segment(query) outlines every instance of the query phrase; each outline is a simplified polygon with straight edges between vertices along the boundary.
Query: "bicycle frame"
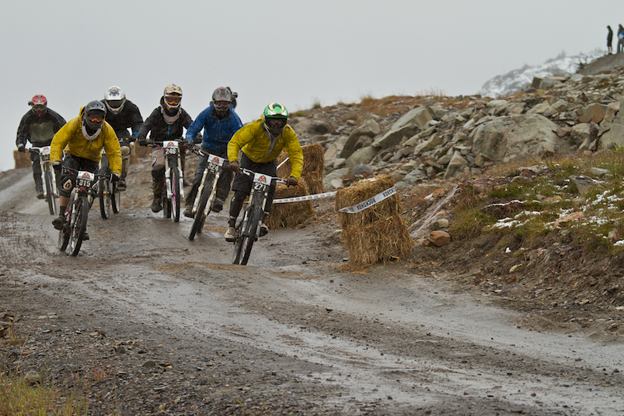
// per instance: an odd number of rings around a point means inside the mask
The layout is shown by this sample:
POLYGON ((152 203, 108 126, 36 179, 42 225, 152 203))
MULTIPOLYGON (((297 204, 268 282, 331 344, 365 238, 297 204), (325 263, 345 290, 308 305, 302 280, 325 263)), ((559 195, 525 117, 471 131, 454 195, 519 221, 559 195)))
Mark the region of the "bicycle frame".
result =
POLYGON ((216 194, 216 187, 222 171, 229 163, 227 159, 211 154, 205 152, 201 150, 199 151, 202 155, 207 157, 207 164, 205 169, 204 169, 200 185, 197 191, 192 209, 193 214, 196 214, 204 188, 207 176, 211 173, 214 177, 212 191, 204 212, 209 212, 216 194))
POLYGON ((65 226, 59 233, 58 247, 63 252, 70 244, 70 254, 76 257, 80 249, 86 230, 89 210, 94 198, 93 191, 93 187, 100 175, 87 171, 81 171, 67 168, 63 168, 65 172, 69 172, 72 175, 76 175, 76 183, 70 194, 70 201, 65 212, 65 226))
POLYGON ((180 198, 184 198, 183 181, 183 173, 181 165, 181 161, 178 141, 173 140, 169 141, 164 141, 162 146, 165 151, 165 175, 167 198, 172 200, 173 194, 171 179, 171 165, 174 164, 176 165, 180 174, 178 179, 180 192, 180 198))
MULTIPOLYGON (((51 186, 52 193, 54 196, 58 196, 54 171, 51 164, 50 159, 50 146, 38 147, 31 146, 29 150, 32 152, 40 154, 39 156, 42 174, 42 180, 45 186, 45 172, 50 171, 54 180, 52 181, 51 186)), ((47 197, 48 195, 48 191, 44 185, 44 196, 47 197)))

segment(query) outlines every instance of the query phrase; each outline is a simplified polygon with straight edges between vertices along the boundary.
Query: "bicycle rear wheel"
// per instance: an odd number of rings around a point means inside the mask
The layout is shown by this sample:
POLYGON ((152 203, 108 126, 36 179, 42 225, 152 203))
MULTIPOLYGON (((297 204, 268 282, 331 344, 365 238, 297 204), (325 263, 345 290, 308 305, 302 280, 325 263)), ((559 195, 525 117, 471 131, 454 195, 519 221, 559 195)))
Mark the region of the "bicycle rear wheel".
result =
POLYGON ((71 256, 77 256, 80 250, 86 229, 87 225, 89 206, 87 196, 77 199, 73 209, 71 220, 71 229, 69 237, 69 247, 71 256))
POLYGON ((110 217, 111 209, 111 202, 110 181, 107 179, 101 178, 98 183, 98 193, 100 209, 101 215, 103 219, 107 219, 110 217))
POLYGON ((48 170, 46 170, 44 176, 45 185, 46 189, 46 198, 49 209, 50 215, 56 215, 57 213, 56 197, 53 190, 53 178, 52 173, 48 170))
POLYGON ((195 214, 195 216, 189 237, 189 240, 193 240, 196 234, 201 233, 205 220, 205 219, 209 212, 205 212, 208 201, 212 192, 213 183, 213 179, 207 179, 202 191, 199 202, 197 211, 195 214))
POLYGON ((180 203, 181 199, 180 194, 180 173, 177 167, 171 168, 171 184, 172 188, 171 209, 171 213, 173 217, 174 222, 179 222, 180 216, 180 203))

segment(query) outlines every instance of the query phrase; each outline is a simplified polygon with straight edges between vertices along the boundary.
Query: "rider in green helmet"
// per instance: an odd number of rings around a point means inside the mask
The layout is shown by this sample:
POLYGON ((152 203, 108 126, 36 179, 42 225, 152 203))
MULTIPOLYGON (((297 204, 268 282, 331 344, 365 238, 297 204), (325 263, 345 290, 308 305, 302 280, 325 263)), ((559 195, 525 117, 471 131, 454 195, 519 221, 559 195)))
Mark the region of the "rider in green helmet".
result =
MULTIPOLYGON (((289 187, 297 184, 303 168, 303 153, 296 134, 291 126, 287 124, 289 114, 287 109, 281 104, 275 102, 266 106, 260 119, 246 125, 236 132, 229 143, 227 152, 231 169, 235 171, 242 167, 260 173, 271 176, 276 176, 277 165, 276 160, 282 151, 286 151, 292 166, 292 171, 288 181, 289 187), (241 151, 241 159, 237 158, 241 151)), ((235 193, 231 200, 228 227, 224 236, 227 241, 234 241, 235 235, 235 224, 245 199, 250 193, 253 181, 249 176, 238 173, 234 179, 232 189, 235 193)), ((260 231, 260 237, 268 234, 268 229, 264 223, 271 209, 275 188, 273 184, 267 198, 264 215, 260 231)))

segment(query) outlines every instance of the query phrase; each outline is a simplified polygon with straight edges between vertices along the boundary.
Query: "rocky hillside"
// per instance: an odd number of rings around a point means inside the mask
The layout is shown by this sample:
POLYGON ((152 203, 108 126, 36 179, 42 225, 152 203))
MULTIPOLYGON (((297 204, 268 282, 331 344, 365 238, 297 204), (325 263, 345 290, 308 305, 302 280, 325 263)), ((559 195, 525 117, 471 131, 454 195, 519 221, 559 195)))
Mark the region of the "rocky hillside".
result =
MULTIPOLYGON (((292 123, 299 135, 302 143, 320 143, 325 147, 326 179, 326 190, 342 187, 340 178, 351 173, 356 166, 369 165, 377 173, 390 173, 399 187, 437 178, 450 178, 479 175, 485 170, 497 164, 558 154, 589 153, 624 144, 624 112, 619 112, 624 84, 624 67, 614 66, 595 75, 569 74, 533 79, 531 87, 522 92, 496 99, 482 97, 478 95, 453 97, 437 96, 422 96, 414 97, 398 96, 379 99, 364 99, 360 104, 345 104, 308 110, 294 115, 292 123)), ((619 63, 611 56, 604 58, 619 63)))

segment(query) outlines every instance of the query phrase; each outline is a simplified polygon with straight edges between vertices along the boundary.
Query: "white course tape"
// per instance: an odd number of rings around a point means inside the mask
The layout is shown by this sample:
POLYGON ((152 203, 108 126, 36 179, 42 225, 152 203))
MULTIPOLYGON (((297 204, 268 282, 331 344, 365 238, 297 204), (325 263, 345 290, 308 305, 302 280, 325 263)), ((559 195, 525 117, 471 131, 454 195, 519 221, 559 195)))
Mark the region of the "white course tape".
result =
POLYGON ((360 203, 350 207, 346 207, 339 210, 340 212, 351 213, 355 213, 359 212, 376 204, 386 199, 395 194, 396 194, 396 190, 394 186, 376 195, 371 198, 360 203))
POLYGON ((298 202, 316 199, 319 199, 335 195, 337 191, 333 191, 325 193, 304 196, 278 199, 274 199, 273 203, 283 203, 298 202))
MULTIPOLYGON (((353 206, 340 209, 340 212, 351 213, 357 213, 378 203, 397 193, 395 187, 391 187, 367 200, 353 206)), ((283 203, 298 202, 323 198, 333 196, 337 193, 337 190, 325 193, 296 197, 276 199, 272 203, 283 203)))

